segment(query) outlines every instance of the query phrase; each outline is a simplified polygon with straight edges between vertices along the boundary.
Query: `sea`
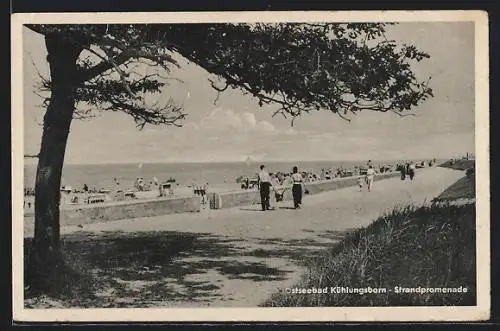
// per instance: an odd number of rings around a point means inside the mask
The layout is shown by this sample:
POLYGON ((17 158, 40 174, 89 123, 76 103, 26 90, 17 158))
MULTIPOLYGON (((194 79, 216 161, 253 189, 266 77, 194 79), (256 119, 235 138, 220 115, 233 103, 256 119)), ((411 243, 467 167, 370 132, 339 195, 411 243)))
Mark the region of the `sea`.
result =
MULTIPOLYGON (((63 169, 62 180, 62 186, 70 186, 75 189, 82 189, 84 184, 91 188, 102 189, 113 188, 115 177, 122 188, 132 188, 136 179, 141 176, 146 182, 153 181, 155 177, 160 183, 173 178, 177 184, 185 186, 196 186, 206 184, 213 188, 227 189, 239 187, 236 180, 239 176, 252 178, 258 173, 260 163, 236 162, 219 163, 161 163, 107 164, 66 164, 63 169)), ((307 161, 303 162, 265 162, 267 172, 291 172, 293 166, 298 166, 300 171, 306 171, 320 174, 322 169, 336 169, 340 167, 348 170, 356 165, 365 165, 366 161, 307 161)), ((26 164, 24 168, 24 188, 31 188, 35 187, 36 164, 26 164)), ((372 161, 376 165, 395 165, 398 161, 372 161)))

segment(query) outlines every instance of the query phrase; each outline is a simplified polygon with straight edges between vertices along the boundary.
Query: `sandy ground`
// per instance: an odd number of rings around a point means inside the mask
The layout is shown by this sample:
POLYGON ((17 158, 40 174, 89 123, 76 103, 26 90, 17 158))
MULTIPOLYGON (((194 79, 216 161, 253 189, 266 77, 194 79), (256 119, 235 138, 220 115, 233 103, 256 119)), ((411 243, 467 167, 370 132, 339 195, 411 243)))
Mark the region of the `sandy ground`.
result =
MULTIPOLYGON (((368 225, 380 215, 399 205, 415 204, 420 205, 431 200, 463 176, 465 172, 441 168, 418 169, 414 181, 393 178, 375 182, 372 192, 360 191, 357 186, 304 197, 302 210, 291 209, 291 202, 274 204, 275 210, 262 212, 259 205, 219 210, 205 209, 198 213, 180 214, 67 227, 61 229, 61 234, 91 233, 95 235, 110 233, 167 232, 171 235, 189 233, 197 236, 197 240, 204 243, 200 249, 181 252, 171 262, 179 266, 178 270, 186 270, 182 275, 155 281, 155 285, 171 289, 177 293, 196 290, 195 295, 174 297, 170 300, 150 301, 146 306, 154 307, 163 306, 183 307, 204 306, 256 306, 268 298, 274 292, 279 291, 297 282, 304 270, 303 264, 304 260, 341 239, 348 231, 368 225)), ((138 292, 146 285, 127 280, 116 280, 138 292)), ((25 228, 25 237, 32 236, 33 228, 25 228)))

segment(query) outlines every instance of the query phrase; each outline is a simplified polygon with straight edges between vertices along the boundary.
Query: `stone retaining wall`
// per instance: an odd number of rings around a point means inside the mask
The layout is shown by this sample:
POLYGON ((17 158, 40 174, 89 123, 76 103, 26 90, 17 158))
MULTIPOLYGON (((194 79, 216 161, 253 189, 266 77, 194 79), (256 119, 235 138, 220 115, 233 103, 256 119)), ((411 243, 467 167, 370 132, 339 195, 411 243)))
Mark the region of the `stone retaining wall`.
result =
MULTIPOLYGON (((80 207, 76 207, 69 209, 62 209, 60 212, 61 226, 72 225, 76 225, 128 219, 144 217, 158 216, 170 214, 192 212, 199 212, 201 207, 200 198, 196 197, 187 197, 177 198, 159 199, 144 201, 129 201, 110 204, 94 205, 84 205, 80 207)), ((25 218, 33 218, 33 214, 29 215, 25 215, 25 218)))
MULTIPOLYGON (((213 209, 220 209, 255 204, 260 204, 260 196, 259 191, 254 189, 255 190, 247 190, 209 194, 210 208, 213 209)), ((310 194, 316 194, 321 192, 334 190, 357 185, 358 178, 364 178, 364 176, 352 176, 354 177, 338 178, 332 180, 307 183, 305 185, 310 194)), ((286 201, 292 200, 291 186, 281 186, 276 188, 280 192, 284 191, 283 200, 286 201)), ((376 181, 389 178, 401 176, 399 172, 390 172, 388 173, 380 174, 375 176, 376 181)), ((274 191, 271 191, 271 201, 275 201, 274 191)))

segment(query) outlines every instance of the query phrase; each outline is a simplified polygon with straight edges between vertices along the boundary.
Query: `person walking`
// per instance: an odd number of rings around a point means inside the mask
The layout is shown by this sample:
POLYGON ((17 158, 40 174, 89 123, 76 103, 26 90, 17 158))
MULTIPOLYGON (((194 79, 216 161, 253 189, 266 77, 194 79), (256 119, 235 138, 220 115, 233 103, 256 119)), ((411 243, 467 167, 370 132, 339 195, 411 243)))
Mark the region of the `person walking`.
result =
POLYGON ((372 168, 374 167, 370 165, 368 169, 367 168, 366 178, 368 191, 370 192, 373 184, 375 172, 376 171, 372 168))
POLYGON ((364 182, 362 177, 359 177, 357 181, 360 193, 363 190, 364 182))
POLYGON ((413 180, 413 179, 415 175, 415 170, 416 168, 414 163, 413 161, 411 162, 410 163, 408 167, 408 172, 411 180, 413 180))
POLYGON ((271 186, 273 186, 269 173, 265 170, 265 166, 261 164, 260 169, 260 171, 258 175, 259 181, 259 186, 261 201, 262 211, 270 210, 271 209, 270 204, 270 190, 271 186))
POLYGON ((295 209, 299 209, 302 203, 303 186, 304 182, 303 177, 298 171, 298 167, 294 166, 292 170, 292 174, 291 176, 293 181, 292 190, 292 194, 294 203, 294 207, 295 209))
POLYGON ((404 164, 399 164, 398 166, 399 172, 400 170, 401 180, 405 180, 406 178, 406 168, 404 164))

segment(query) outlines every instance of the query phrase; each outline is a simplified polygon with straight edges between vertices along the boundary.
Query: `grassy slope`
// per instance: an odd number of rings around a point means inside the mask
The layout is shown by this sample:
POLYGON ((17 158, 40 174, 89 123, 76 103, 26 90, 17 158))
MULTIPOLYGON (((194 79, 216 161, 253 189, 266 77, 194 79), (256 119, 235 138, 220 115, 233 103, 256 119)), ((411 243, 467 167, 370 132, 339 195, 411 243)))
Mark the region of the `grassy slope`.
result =
POLYGON ((466 176, 462 178, 455 183, 449 187, 443 192, 434 200, 439 201, 451 201, 461 199, 471 199, 475 198, 475 160, 457 160, 452 165, 449 161, 439 165, 442 167, 465 171, 466 176))
POLYGON ((447 161, 439 165, 440 167, 444 167, 453 169, 458 170, 466 170, 468 169, 475 168, 475 160, 457 160, 453 162, 447 161))
POLYGON ((462 178, 455 183, 449 187, 436 198, 437 201, 441 201, 463 199, 471 199, 475 198, 475 175, 470 175, 472 176, 467 176, 462 178))
POLYGON ((276 293, 263 305, 280 307, 307 306, 357 306, 450 305, 475 305, 476 258, 475 253, 475 203, 465 205, 455 206, 444 204, 435 204, 418 208, 411 206, 401 209, 397 209, 378 219, 368 227, 355 231, 341 242, 311 262, 308 271, 297 286, 299 288, 321 288, 333 286, 366 287, 380 287, 392 289, 396 286, 409 287, 468 287, 467 294, 398 294, 389 292, 385 294, 287 294, 283 292, 276 293))

